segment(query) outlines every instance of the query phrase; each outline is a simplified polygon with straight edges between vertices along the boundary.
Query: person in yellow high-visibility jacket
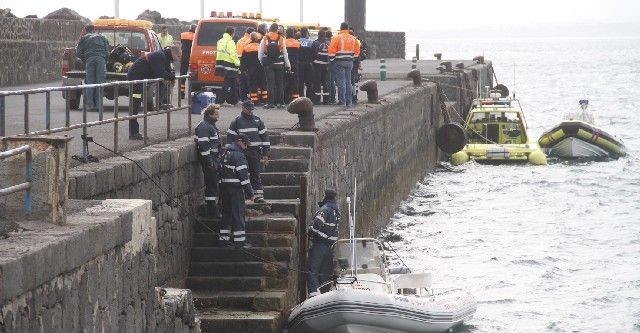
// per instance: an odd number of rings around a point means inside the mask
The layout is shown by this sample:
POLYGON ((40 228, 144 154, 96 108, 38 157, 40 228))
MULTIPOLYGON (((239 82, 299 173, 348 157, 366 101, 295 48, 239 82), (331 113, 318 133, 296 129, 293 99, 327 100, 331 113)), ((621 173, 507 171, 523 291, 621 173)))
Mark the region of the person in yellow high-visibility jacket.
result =
POLYGON ((215 76, 224 76, 224 81, 223 88, 217 96, 217 104, 223 104, 225 101, 230 104, 235 105, 238 101, 238 92, 237 79, 240 62, 237 52, 236 44, 233 37, 235 31, 233 27, 227 27, 223 36, 217 43, 217 50, 215 72, 215 76))

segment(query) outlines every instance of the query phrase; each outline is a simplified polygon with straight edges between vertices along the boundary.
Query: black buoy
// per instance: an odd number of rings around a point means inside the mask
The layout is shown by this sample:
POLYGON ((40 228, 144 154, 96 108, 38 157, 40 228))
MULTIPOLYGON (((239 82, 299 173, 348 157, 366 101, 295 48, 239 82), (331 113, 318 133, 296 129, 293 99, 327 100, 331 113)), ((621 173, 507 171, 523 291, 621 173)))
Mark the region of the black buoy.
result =
POLYGON ((444 152, 448 154, 453 154, 463 149, 467 142, 467 136, 463 126, 457 123, 449 123, 440 127, 436 132, 436 143, 439 148, 444 152))

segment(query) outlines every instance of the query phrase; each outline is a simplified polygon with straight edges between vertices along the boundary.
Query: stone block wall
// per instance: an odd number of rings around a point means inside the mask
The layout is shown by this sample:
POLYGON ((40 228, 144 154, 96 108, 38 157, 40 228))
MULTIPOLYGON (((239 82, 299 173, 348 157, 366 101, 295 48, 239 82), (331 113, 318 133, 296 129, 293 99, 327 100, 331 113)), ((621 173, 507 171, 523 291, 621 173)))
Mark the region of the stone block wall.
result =
POLYGON ((63 226, 46 225, 38 222, 21 224, 22 230, 9 234, 0 247, 0 332, 166 332, 195 333, 200 331, 189 291, 175 291, 167 292, 156 288, 156 260, 154 253, 157 246, 155 224, 151 215, 151 202, 143 200, 109 200, 104 202, 88 201, 75 201, 71 206, 68 223, 63 226))
POLYGON ((405 46, 406 43, 405 32, 370 31, 367 31, 361 34, 357 37, 364 39, 368 48, 368 59, 393 58, 400 58, 404 59, 406 55, 405 46))
POLYGON ((74 47, 84 23, 80 21, 9 18, 0 18, 0 87, 6 86, 30 84, 61 79, 61 74, 63 50, 68 47, 74 47))
POLYGON ((120 157, 105 159, 97 163, 82 165, 69 170, 69 197, 76 199, 103 199, 130 198, 151 200, 153 212, 156 221, 158 245, 157 250, 157 280, 161 284, 170 279, 183 276, 188 268, 194 221, 174 200, 178 201, 180 205, 191 212, 196 212, 196 206, 203 202, 203 189, 202 174, 194 146, 193 139, 189 137, 146 147, 124 155, 137 162, 167 193, 164 193, 132 162, 120 157))
POLYGON ((336 188, 341 199, 339 203, 343 213, 341 228, 341 236, 348 236, 346 196, 354 197, 354 177, 358 178, 356 236, 375 237, 386 224, 399 203, 404 200, 416 183, 440 159, 440 154, 435 144, 435 131, 441 123, 441 116, 435 84, 431 83, 421 87, 404 89, 385 96, 381 105, 362 105, 322 119, 311 161, 307 199, 310 204, 306 212, 310 218, 317 208, 316 203, 320 200, 326 188, 336 188))

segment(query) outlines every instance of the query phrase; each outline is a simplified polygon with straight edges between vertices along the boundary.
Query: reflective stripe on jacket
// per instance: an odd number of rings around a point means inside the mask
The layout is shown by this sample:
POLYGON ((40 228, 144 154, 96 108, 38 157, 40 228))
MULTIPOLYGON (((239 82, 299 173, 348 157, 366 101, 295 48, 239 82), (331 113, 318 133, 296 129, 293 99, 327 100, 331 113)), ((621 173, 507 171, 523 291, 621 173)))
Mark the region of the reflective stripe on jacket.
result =
POLYGON ((231 35, 225 32, 223 36, 217 43, 216 66, 216 75, 223 75, 227 71, 237 71, 240 64, 240 60, 238 56, 235 43, 231 35))
POLYGON ((333 243, 338 240, 338 227, 340 220, 340 214, 338 210, 337 203, 334 201, 328 201, 316 213, 312 222, 307 231, 309 236, 311 237, 314 242, 333 243))
POLYGON ((261 119, 255 115, 248 117, 241 115, 232 121, 227 132, 227 142, 234 142, 237 135, 241 133, 247 135, 250 140, 250 147, 252 148, 261 149, 263 154, 267 154, 270 148, 270 144, 268 130, 261 119))
POLYGON ((214 157, 218 157, 221 150, 221 144, 218 130, 214 122, 212 122, 208 119, 204 119, 195 127, 195 133, 196 137, 194 139, 199 153, 201 157, 205 158, 214 157))
POLYGON ((332 37, 329 47, 328 51, 329 57, 331 61, 338 60, 342 60, 353 61, 354 57, 359 56, 360 52, 360 46, 357 40, 354 36, 350 35, 348 30, 341 30, 336 36, 332 37))
POLYGON ((234 142, 227 149, 222 158, 222 164, 220 172, 220 184, 221 188, 227 187, 232 188, 242 188, 247 196, 249 197, 253 196, 253 190, 250 184, 247 161, 244 153, 240 147, 234 142))

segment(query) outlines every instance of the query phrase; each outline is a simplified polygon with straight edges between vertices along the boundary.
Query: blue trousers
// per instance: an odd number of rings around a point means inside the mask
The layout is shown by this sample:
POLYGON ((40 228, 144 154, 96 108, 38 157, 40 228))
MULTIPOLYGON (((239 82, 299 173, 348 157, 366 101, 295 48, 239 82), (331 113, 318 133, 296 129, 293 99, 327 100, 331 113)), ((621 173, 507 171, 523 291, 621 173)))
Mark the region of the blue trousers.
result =
POLYGON ((313 242, 308 254, 308 267, 309 275, 307 279, 307 287, 308 293, 317 292, 320 285, 330 280, 333 273, 333 253, 331 249, 331 244, 320 242, 313 242))
MULTIPOLYGON (((86 75, 85 82, 88 84, 97 84, 106 82, 106 59, 100 56, 94 56, 87 59, 85 65, 86 75)), ((93 107, 100 108, 102 104, 102 97, 99 88, 91 88, 85 90, 85 97, 88 103, 87 102, 88 107, 93 107)))
POLYGON ((353 62, 346 60, 336 60, 331 63, 332 74, 331 74, 336 86, 338 94, 338 104, 343 105, 350 106, 352 103, 352 87, 351 78, 352 74, 353 62))

